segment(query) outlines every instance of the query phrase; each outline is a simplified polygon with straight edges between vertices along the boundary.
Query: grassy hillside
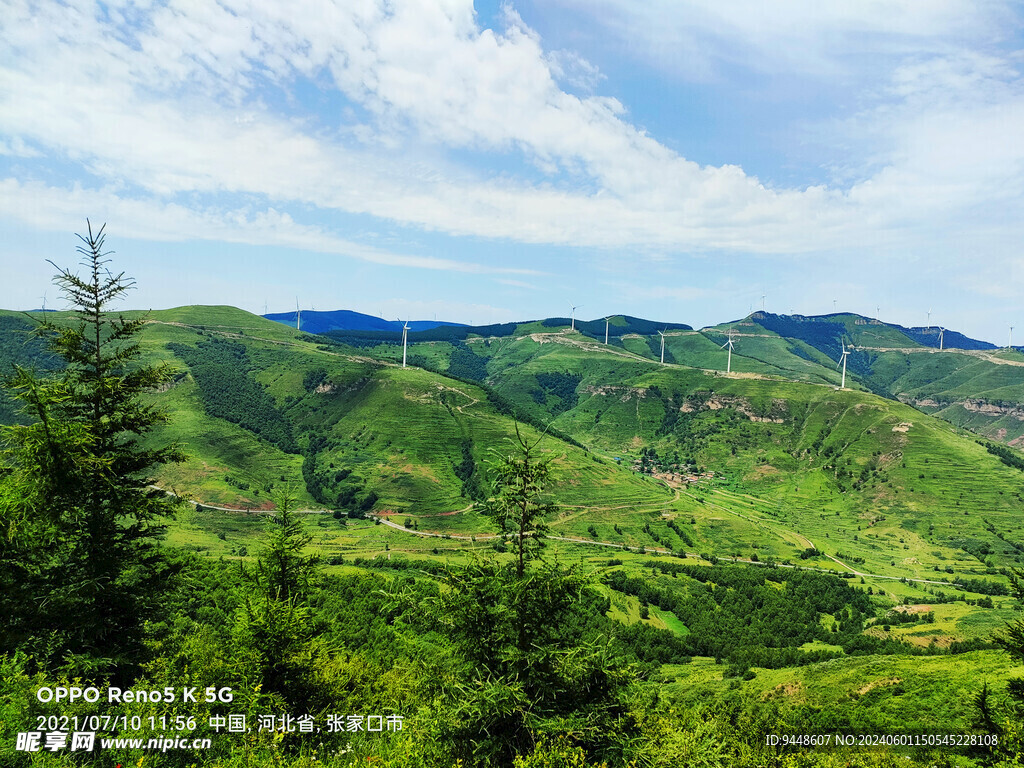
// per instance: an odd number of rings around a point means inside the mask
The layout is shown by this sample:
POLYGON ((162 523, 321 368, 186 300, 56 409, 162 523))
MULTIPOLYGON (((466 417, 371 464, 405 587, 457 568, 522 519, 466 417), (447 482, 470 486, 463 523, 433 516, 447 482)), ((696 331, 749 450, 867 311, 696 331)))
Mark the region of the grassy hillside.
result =
MULTIPOLYGON (((416 342, 410 358, 437 370, 399 365, 400 347, 377 339, 330 342, 228 307, 186 307, 148 314, 140 345, 148 360, 170 362, 178 372, 169 387, 148 396, 170 414, 154 442, 179 441, 188 462, 161 470, 158 483, 200 501, 171 524, 165 542, 233 565, 252 560, 266 540, 265 515, 276 491, 289 487, 298 495, 309 542, 330 576, 431 581, 445 565, 511 558, 472 503, 487 492, 487 463, 515 432, 514 412, 521 414, 520 429, 554 463, 548 560, 578 564, 596 580, 601 606, 593 630, 620 643, 666 703, 696 720, 672 724, 687 739, 701 723, 731 724, 730 738, 764 736, 757 728, 806 732, 964 731, 972 728, 972 698, 985 681, 1000 694, 1016 666, 986 643, 1016 613, 1004 570, 1024 558, 1024 471, 954 427, 905 404, 858 388, 840 390, 826 343, 789 338, 749 322, 697 332, 682 327, 666 331, 666 365, 658 364, 660 338, 629 328, 609 341, 545 324, 521 325, 502 335, 416 342), (723 341, 730 328, 737 334, 733 373, 725 376, 723 341)), ((951 352, 879 352, 870 364, 902 387, 944 380, 950 391, 982 386, 968 369, 975 356, 951 352), (900 371, 898 353, 933 365, 900 371)), ((417 624, 395 621, 399 650, 437 639, 417 624)), ((0 344, 5 361, 43 361, 39 348, 0 344)))
MULTIPOLYGON (((647 471, 676 488, 672 504, 655 504, 644 513, 654 519, 693 519, 692 546, 674 534, 668 536, 671 547, 792 560, 811 547, 839 559, 851 569, 918 578, 981 577, 992 567, 1018 562, 1019 517, 1024 476, 946 424, 902 404, 866 393, 740 374, 725 376, 674 364, 663 367, 623 349, 563 333, 471 341, 466 345, 485 367, 487 380, 505 397, 614 461, 637 469, 648 455, 647 471), (715 472, 715 479, 686 487, 678 477, 698 470, 715 472)), ((660 546, 642 528, 650 520, 596 507, 559 522, 568 535, 595 538, 588 528, 595 526, 599 540, 631 546, 660 546)), ((810 561, 829 568, 838 565, 828 557, 817 556, 810 561)), ((675 336, 709 343, 704 335, 675 336)))
POLYGON ((961 427, 1015 446, 1024 445, 1024 355, 1018 350, 995 350, 991 344, 970 339, 952 331, 945 332, 940 346, 939 327, 908 329, 849 314, 804 318, 755 313, 751 318, 766 336, 778 335, 813 346, 834 360, 838 359, 840 341, 855 348, 848 361, 849 368, 867 388, 884 395, 898 398, 961 427))
MULTIPOLYGON (((482 389, 419 369, 401 367, 357 353, 347 354, 319 347, 314 337, 302 336, 278 324, 227 307, 208 312, 187 308, 150 314, 142 345, 153 359, 171 359, 182 372, 172 389, 154 396, 173 412, 167 435, 180 441, 190 457, 187 464, 168 470, 163 480, 207 503, 265 507, 274 488, 286 482, 303 489, 303 502, 326 508, 431 515, 465 510, 479 494, 489 450, 501 447, 514 432, 513 420, 494 406, 482 389)), ((589 503, 623 504, 669 496, 669 491, 578 448, 546 436, 542 449, 554 458, 559 481, 554 493, 567 502, 584 502, 582 488, 589 503)), ((460 515, 458 524, 469 529, 480 526, 471 516, 460 515)), ((533 441, 541 435, 524 424, 523 431, 533 441)))
MULTIPOLYGON (((357 514, 373 511, 411 517, 423 531, 482 533, 489 527, 469 508, 484 492, 491 449, 501 449, 514 431, 510 407, 592 451, 545 436, 543 449, 555 458, 556 486, 551 491, 563 510, 553 529, 563 537, 627 547, 796 563, 870 574, 944 581, 998 577, 997 568, 1020 562, 1023 474, 951 427, 900 403, 855 390, 836 391, 827 357, 810 344, 767 333, 754 335, 757 325, 736 323, 735 372, 730 376, 707 370, 725 351, 719 348, 723 330, 668 330, 666 345, 674 359, 690 359, 696 364, 659 366, 648 337, 622 332, 617 344, 537 323, 516 327, 507 335, 411 345, 410 359, 463 375, 458 380, 416 367, 399 368, 400 346, 332 344, 230 307, 186 307, 149 313, 141 342, 146 356, 172 362, 180 373, 169 389, 152 397, 172 415, 163 435, 181 443, 190 457, 186 464, 163 470, 160 482, 205 504, 256 509, 269 507, 274 490, 290 485, 300 495, 302 506, 357 514), (772 375, 748 347, 787 352, 803 367, 804 382, 783 380, 798 364, 772 375)), ((853 323, 863 334, 891 334, 887 327, 853 323)), ((522 428, 531 440, 540 437, 533 425, 522 428)))
MULTIPOLYGON (((35 324, 32 320, 43 313, 25 313, 5 311, 0 310, 0 375, 5 376, 11 375, 14 365, 43 373, 54 369, 58 364, 47 351, 42 341, 32 336, 31 331, 35 324)), ((0 391, 0 424, 24 421, 14 400, 4 391, 0 391)))

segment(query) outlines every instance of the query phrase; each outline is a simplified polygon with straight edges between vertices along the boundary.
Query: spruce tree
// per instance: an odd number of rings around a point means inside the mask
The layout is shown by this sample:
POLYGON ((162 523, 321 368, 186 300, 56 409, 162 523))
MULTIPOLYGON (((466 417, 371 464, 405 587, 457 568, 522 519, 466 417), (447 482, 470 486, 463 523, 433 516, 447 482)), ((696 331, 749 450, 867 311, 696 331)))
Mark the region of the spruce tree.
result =
POLYGON ((0 628, 3 647, 27 649, 43 667, 64 664, 74 673, 114 672, 126 675, 140 658, 145 621, 158 609, 157 600, 170 569, 154 542, 163 527, 159 520, 172 512, 175 501, 153 485, 152 472, 161 464, 182 460, 174 446, 153 447, 144 440, 166 417, 143 397, 174 377, 170 365, 143 365, 136 339, 146 320, 111 316, 107 308, 133 286, 135 281, 109 271, 103 226, 94 234, 91 224, 78 249, 85 278, 59 266, 54 280, 71 309, 70 316, 44 317, 33 331, 65 365, 46 379, 19 367, 4 385, 21 403, 30 423, 3 428, 0 488, 0 518, 5 536, 0 544, 0 573, 4 573, 0 612, 7 617, 0 628))
POLYGON ((537 449, 540 439, 532 444, 521 434, 516 423, 516 438, 510 451, 499 453, 494 465, 495 493, 482 505, 485 514, 492 516, 498 525, 504 539, 511 542, 516 558, 516 576, 521 579, 525 574, 527 561, 539 554, 547 528, 545 518, 556 512, 557 506, 545 499, 545 488, 550 478, 550 459, 538 459, 537 449))
POLYGON ((235 636, 239 656, 245 659, 245 667, 262 694, 278 695, 289 706, 301 711, 311 711, 329 703, 332 695, 330 683, 323 678, 331 663, 332 648, 321 636, 325 627, 317 618, 309 599, 317 592, 319 559, 302 554, 312 540, 294 510, 295 496, 287 489, 275 496, 277 511, 268 518, 268 539, 253 568, 242 567, 243 584, 246 588, 236 627, 235 636))

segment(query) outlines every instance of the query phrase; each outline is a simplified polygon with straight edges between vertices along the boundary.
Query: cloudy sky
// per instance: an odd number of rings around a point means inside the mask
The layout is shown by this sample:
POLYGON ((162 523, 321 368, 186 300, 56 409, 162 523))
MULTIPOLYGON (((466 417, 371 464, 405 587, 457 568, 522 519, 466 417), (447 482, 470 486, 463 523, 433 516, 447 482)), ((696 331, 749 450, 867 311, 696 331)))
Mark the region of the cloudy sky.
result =
POLYGON ((69 266, 86 218, 106 225, 116 264, 139 281, 130 306, 159 308, 191 303, 230 304, 258 312, 310 307, 478 323, 568 314, 571 301, 585 319, 618 312, 703 326, 744 316, 753 308, 809 314, 846 310, 920 326, 931 308, 933 322, 1000 343, 1013 323, 1024 340, 1024 99, 1021 5, 997 0, 853 0, 846 2, 735 0, 522 0, 511 4, 462 0, 187 0, 93 3, 0 1, 0 307, 58 306, 46 258, 69 266))

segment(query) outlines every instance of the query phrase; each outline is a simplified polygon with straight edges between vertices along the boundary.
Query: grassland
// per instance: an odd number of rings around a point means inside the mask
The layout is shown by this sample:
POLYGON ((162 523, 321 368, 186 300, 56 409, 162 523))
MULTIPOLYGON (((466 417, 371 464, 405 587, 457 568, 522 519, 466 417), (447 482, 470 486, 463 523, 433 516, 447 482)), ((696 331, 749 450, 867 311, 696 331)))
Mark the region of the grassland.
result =
MULTIPOLYGON (((720 363, 722 332, 753 333, 758 324, 750 321, 703 331, 669 330, 666 348, 692 364, 657 365, 649 341, 630 352, 635 336, 618 336, 612 344, 538 323, 520 326, 507 338, 469 337, 460 354, 478 357, 490 386, 505 399, 588 447, 583 449, 547 436, 541 444, 557 471, 552 493, 562 510, 552 524, 554 534, 604 544, 806 565, 855 573, 946 583, 960 579, 1001 578, 997 569, 1021 562, 1023 476, 944 423, 904 405, 861 391, 836 391, 827 357, 814 346, 764 331, 761 336, 736 336, 737 344, 762 344, 777 352, 788 344, 807 381, 793 381, 796 367, 743 371, 767 352, 732 357, 738 371, 730 376, 706 369, 720 363), (658 454, 653 476, 635 471, 645 451, 658 454), (682 478, 698 469, 714 475, 692 485, 682 478)), ((505 446, 515 427, 482 386, 395 363, 397 346, 357 348, 334 345, 229 307, 185 307, 148 314, 141 347, 149 360, 172 361, 180 373, 172 387, 152 397, 171 414, 160 440, 177 440, 189 456, 187 463, 163 470, 158 482, 208 505, 267 509, 274 491, 290 486, 306 509, 335 509, 334 497, 358 480, 360 493, 373 492, 375 512, 411 518, 421 530, 443 534, 483 534, 489 525, 471 510, 473 487, 482 488, 491 451, 505 446), (246 374, 266 391, 296 433, 297 447, 290 453, 238 424, 209 414, 188 365, 170 353, 168 344, 197 348, 216 339, 244 347, 246 374), (309 468, 325 485, 312 494, 309 468), (306 376, 321 371, 316 388, 305 387, 306 376), (312 460, 308 455, 312 435, 321 440, 312 460)), ((878 344, 902 343, 889 327, 837 316, 841 331, 878 344)), ((441 342, 413 345, 411 352, 443 368, 454 347, 441 342)), ((541 435, 528 424, 522 431, 533 441, 541 435)))
MULTIPOLYGON (((585 449, 520 424, 526 439, 540 441, 556 472, 550 495, 560 508, 551 522, 551 554, 598 569, 612 557, 637 564, 671 551, 694 562, 704 558, 816 568, 845 574, 885 605, 934 601, 934 624, 892 626, 888 632, 918 646, 986 636, 1012 616, 1009 598, 995 595, 993 608, 943 600, 959 594, 976 603, 980 593, 959 591, 971 582, 1005 583, 1002 568, 1019 564, 1024 548, 1024 473, 1009 467, 950 425, 906 405, 857 389, 837 391, 835 367, 818 347, 765 331, 759 336, 737 336, 733 375, 724 375, 724 327, 697 332, 680 329, 667 332, 668 365, 659 366, 650 337, 626 334, 610 343, 535 323, 502 338, 469 337, 461 348, 442 342, 413 344, 409 355, 443 371, 457 353, 469 370, 484 370, 479 384, 415 367, 401 369, 396 345, 357 347, 333 344, 228 307, 186 308, 149 313, 141 342, 147 360, 171 362, 179 372, 174 384, 151 398, 169 412, 169 422, 154 440, 179 442, 189 456, 187 463, 163 469, 158 482, 204 505, 184 512, 167 534, 170 543, 224 558, 250 558, 262 539, 262 510, 273 506, 273 493, 289 487, 308 510, 316 551, 339 569, 356 557, 401 557, 456 562, 492 549, 493 526, 473 508, 473 488, 482 489, 493 450, 506 448, 516 426, 490 391, 579 442, 585 449), (296 447, 289 452, 237 423, 209 414, 199 382, 172 345, 198 350, 216 341, 243 348, 244 373, 267 393, 294 433, 296 447), (332 515, 333 497, 358 486, 359 500, 373 493, 370 511, 398 527, 332 515), (638 471, 651 454, 657 461, 638 471)), ((669 614, 653 610, 645 623, 682 633, 687 630, 669 614)), ((627 622, 641 621, 636 603, 618 599, 612 613, 627 622)), ((875 343, 897 343, 884 328, 866 327, 861 334, 880 334, 875 343)), ((738 333, 755 332, 750 323, 731 325, 738 333)), ((918 355, 939 364, 947 353, 918 355)))
POLYGON ((976 714, 971 702, 983 684, 1000 691, 1007 676, 1017 671, 1004 654, 990 650, 954 656, 918 657, 880 656, 850 657, 796 668, 777 670, 756 669, 753 679, 726 678, 727 668, 711 659, 695 658, 692 664, 664 667, 665 693, 684 706, 726 698, 737 700, 740 706, 766 705, 776 708, 792 725, 797 733, 970 733, 976 714))

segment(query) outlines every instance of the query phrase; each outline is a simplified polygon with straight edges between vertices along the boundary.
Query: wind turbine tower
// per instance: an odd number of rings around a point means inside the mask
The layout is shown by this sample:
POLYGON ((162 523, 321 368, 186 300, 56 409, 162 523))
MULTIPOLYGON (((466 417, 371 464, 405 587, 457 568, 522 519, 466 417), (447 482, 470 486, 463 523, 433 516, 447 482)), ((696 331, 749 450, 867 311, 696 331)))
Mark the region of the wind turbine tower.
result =
POLYGON ((1014 328, 1015 327, 1011 325, 1009 328, 1008 345, 1008 349, 1012 351, 1013 347, 1012 346, 1012 332, 1014 328))
POLYGON ((297 327, 297 331, 301 331, 301 313, 297 297, 296 298, 296 309, 297 327))
POLYGON ((605 318, 606 324, 605 345, 608 345, 609 339, 609 330, 610 316, 605 318))
POLYGON ((733 333, 731 328, 730 330, 727 341, 721 348, 725 348, 728 347, 727 370, 727 374, 731 373, 731 356, 733 349, 733 333))
POLYGON ((575 331, 575 309, 579 308, 583 305, 572 305, 570 301, 569 304, 572 308, 571 319, 571 331, 575 331))
POLYGON ((842 354, 841 358, 842 372, 841 385, 840 389, 845 389, 845 382, 847 359, 849 352, 846 348, 844 343, 841 344, 842 354))
POLYGON ((661 357, 660 361, 663 366, 664 364, 665 338, 665 333, 659 331, 658 333, 661 337, 661 357))
POLYGON ((930 322, 931 309, 930 307, 927 313, 927 326, 925 327, 929 328, 931 327, 930 322))
POLYGON ((944 328, 940 327, 939 330, 939 338, 940 346, 939 348, 941 352, 944 348, 944 328))
POLYGON ((402 340, 403 348, 402 368, 406 368, 407 339, 407 334, 410 326, 406 320, 403 326, 402 340))

